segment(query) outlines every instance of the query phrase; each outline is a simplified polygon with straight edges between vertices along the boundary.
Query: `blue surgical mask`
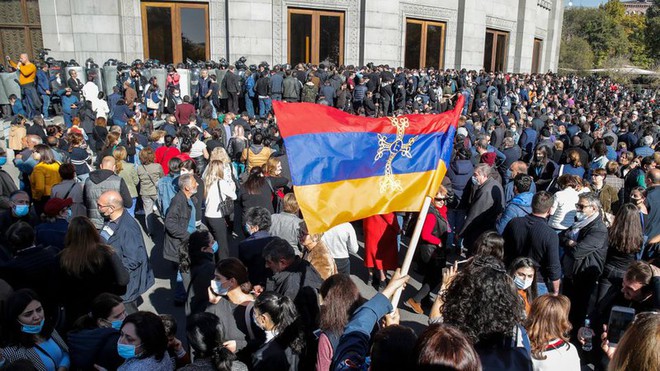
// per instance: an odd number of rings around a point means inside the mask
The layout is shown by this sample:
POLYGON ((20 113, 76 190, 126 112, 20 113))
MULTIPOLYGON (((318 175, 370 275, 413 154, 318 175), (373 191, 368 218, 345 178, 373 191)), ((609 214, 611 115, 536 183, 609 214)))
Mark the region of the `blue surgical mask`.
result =
POLYGON ((576 221, 583 221, 587 217, 585 213, 583 212, 578 212, 580 211, 576 212, 575 217, 576 221))
POLYGON ((14 212, 16 216, 21 217, 25 216, 28 214, 29 210, 29 205, 15 205, 14 208, 14 212))
POLYGON ((112 328, 116 330, 120 330, 123 323, 123 320, 118 320, 112 321, 104 320, 108 323, 110 323, 112 328))
POLYGON ((30 325, 22 324, 21 322, 21 330, 23 333, 32 334, 39 334, 41 331, 43 327, 45 319, 42 319, 40 323, 37 325, 30 325))
POLYGON ((477 185, 478 186, 479 184, 477 179, 476 176, 472 176, 471 179, 471 180, 473 184, 473 185, 477 185))
POLYGON ((509 169, 507 169, 506 174, 506 178, 510 180, 514 180, 512 178, 512 171, 509 169))
POLYGON ((117 349, 119 356, 127 360, 136 357, 136 346, 134 345, 125 344, 117 343, 117 349))
POLYGON ((228 291, 229 290, 223 287, 221 282, 217 280, 211 280, 211 288, 213 292, 214 292, 218 295, 223 296, 227 295, 228 291))
POLYGON ((0 166, 1 166, 5 165, 7 161, 7 157, 5 156, 1 157, 0 158, 0 166))
POLYGON ((218 250, 218 245, 217 241, 215 241, 211 248, 212 248, 213 253, 215 254, 218 250))
POLYGON ((249 236, 251 233, 249 224, 246 223, 245 225, 245 229, 247 232, 249 236))
POLYGON ((72 217, 72 211, 69 207, 69 209, 67 209, 67 215, 66 220, 69 221, 72 217))

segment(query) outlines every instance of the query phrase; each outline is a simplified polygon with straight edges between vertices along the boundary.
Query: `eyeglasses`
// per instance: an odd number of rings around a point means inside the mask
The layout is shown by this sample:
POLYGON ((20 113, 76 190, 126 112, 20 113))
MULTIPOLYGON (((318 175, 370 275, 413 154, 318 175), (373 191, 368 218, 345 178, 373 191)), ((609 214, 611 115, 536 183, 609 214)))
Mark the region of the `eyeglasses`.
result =
POLYGON ((576 204, 575 205, 576 210, 582 210, 587 207, 591 207, 591 205, 586 204, 588 205, 579 204, 580 203, 576 204))

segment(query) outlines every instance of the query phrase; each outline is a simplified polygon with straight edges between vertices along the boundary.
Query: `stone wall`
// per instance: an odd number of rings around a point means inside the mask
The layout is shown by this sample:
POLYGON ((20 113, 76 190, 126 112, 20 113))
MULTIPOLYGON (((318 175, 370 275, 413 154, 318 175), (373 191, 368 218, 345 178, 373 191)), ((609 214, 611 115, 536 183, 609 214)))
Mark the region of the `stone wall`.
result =
MULTIPOLYGON (((539 71, 544 71, 557 69, 563 10, 563 3, 559 0, 377 0, 232 0, 206 0, 209 4, 209 24, 210 58, 216 60, 229 54, 228 61, 232 63, 244 55, 252 65, 266 60, 270 65, 288 62, 288 7, 344 11, 344 63, 357 65, 369 62, 399 66, 403 64, 405 51, 405 19, 412 18, 446 23, 444 62, 445 68, 481 69, 483 64, 485 35, 487 28, 510 32, 506 65, 508 71, 529 72, 531 68, 534 38, 543 40, 539 71)), ((51 56, 60 59, 76 59, 80 64, 91 56, 99 65, 111 57, 129 62, 137 58, 144 58, 140 0, 39 0, 44 46, 52 49, 51 56)))

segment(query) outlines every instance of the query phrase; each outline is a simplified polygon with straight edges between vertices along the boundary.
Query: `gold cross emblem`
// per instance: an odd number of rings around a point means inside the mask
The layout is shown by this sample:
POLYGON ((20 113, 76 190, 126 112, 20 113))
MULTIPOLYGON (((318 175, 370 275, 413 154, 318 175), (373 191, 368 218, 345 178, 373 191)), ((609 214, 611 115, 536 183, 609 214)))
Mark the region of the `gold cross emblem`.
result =
POLYGON ((374 161, 380 160, 386 152, 390 152, 385 167, 385 174, 379 183, 381 193, 400 192, 402 188, 400 181, 395 178, 392 172, 392 163, 398 154, 404 157, 412 158, 411 148, 418 136, 411 137, 406 144, 403 140, 406 128, 410 126, 408 118, 404 117, 399 118, 393 117, 388 117, 392 125, 397 128, 397 132, 395 140, 390 144, 387 140, 387 136, 378 133, 378 139, 379 147, 376 155, 374 161))

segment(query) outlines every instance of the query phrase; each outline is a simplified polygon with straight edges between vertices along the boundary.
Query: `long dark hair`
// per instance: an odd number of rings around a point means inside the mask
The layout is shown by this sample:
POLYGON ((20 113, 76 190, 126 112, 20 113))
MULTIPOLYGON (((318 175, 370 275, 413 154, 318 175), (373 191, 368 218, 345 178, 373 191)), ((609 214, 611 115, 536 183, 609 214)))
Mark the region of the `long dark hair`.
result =
POLYGON ((365 300, 361 295, 358 288, 348 275, 339 273, 328 277, 321 285, 319 292, 324 301, 320 308, 320 323, 319 327, 321 330, 333 332, 337 335, 341 335, 350 318, 353 313, 365 300))
MULTIPOLYGON (((32 301, 36 301, 43 304, 36 292, 30 289, 18 289, 6 300, 5 315, 3 319, 2 334, 0 341, 2 347, 13 346, 18 346, 26 348, 32 348, 36 343, 35 335, 21 332, 21 323, 17 320, 21 314, 32 301)), ((49 339, 53 331, 53 327, 44 308, 44 325, 39 335, 44 338, 49 339)))
POLYGON ((236 355, 222 345, 226 341, 223 328, 218 317, 212 313, 203 312, 192 314, 187 318, 186 333, 189 344, 194 351, 195 359, 201 359, 210 358, 215 369, 219 371, 231 371, 233 361, 237 359, 236 355))
POLYGON ((641 225, 640 212, 635 205, 631 203, 627 203, 622 206, 616 215, 614 222, 608 232, 609 246, 622 253, 631 254, 639 252, 643 243, 643 231, 641 225))
POLYGON ((252 285, 249 280, 248 273, 246 266, 238 259, 234 258, 227 258, 220 261, 216 264, 215 271, 227 279, 235 279, 240 286, 242 292, 246 294, 250 293, 252 289, 252 285))
POLYGON ((98 232, 90 220, 84 216, 77 216, 70 220, 64 243, 65 248, 60 254, 59 260, 61 269, 67 273, 79 279, 84 271, 93 271, 102 266, 105 261, 110 257, 112 252, 111 247, 102 243, 98 232))
POLYGON ((534 280, 531 286, 525 290, 527 298, 530 303, 538 296, 538 289, 536 279, 538 265, 533 259, 526 257, 518 257, 510 264, 509 269, 509 275, 513 278, 515 278, 515 274, 518 269, 523 268, 530 268, 534 269, 534 280))
POLYGON ((107 319, 111 314, 113 309, 118 305, 123 303, 123 299, 115 294, 109 293, 103 293, 94 298, 91 304, 90 312, 80 317, 74 324, 73 331, 98 328, 97 320, 101 319, 107 319))
POLYGON ((248 194, 258 194, 265 183, 264 173, 260 166, 254 166, 250 171, 248 178, 245 183, 244 186, 248 194))
POLYGON ((296 353, 300 354, 303 352, 305 345, 302 323, 296 307, 290 298, 274 292, 264 292, 258 296, 253 307, 262 314, 268 314, 271 318, 276 330, 280 333, 274 339, 284 348, 290 347, 296 353))

